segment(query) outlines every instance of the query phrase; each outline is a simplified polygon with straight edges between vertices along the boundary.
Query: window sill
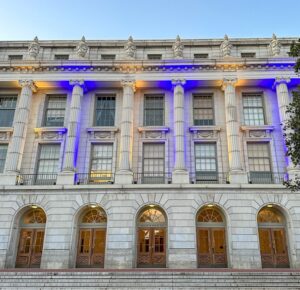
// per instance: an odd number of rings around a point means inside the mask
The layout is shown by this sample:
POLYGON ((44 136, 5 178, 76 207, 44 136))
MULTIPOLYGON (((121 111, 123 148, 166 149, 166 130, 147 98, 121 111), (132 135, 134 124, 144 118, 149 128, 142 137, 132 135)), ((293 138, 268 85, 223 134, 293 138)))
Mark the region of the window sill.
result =
POLYGON ((116 132, 118 131, 118 127, 112 126, 92 126, 94 127, 90 127, 86 129, 88 133, 95 132, 116 132))

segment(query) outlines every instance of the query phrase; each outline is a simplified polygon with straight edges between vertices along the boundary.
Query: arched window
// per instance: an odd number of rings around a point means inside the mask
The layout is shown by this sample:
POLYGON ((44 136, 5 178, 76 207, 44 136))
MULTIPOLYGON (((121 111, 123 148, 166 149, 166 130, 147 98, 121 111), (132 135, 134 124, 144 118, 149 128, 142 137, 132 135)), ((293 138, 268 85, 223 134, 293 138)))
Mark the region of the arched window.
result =
POLYGON ((198 213, 197 216, 197 241, 198 263, 198 267, 227 267, 226 237, 225 221, 219 209, 214 205, 204 206, 198 213))
POLYGON ((17 255, 16 260, 16 267, 29 268, 36 268, 40 267, 41 259, 43 248, 45 230, 46 220, 46 216, 44 211, 40 208, 34 206, 34 208, 30 209, 25 212, 21 218, 20 223, 20 228, 19 243, 17 255))
POLYGON ((285 219, 282 213, 277 207, 272 205, 268 205, 260 210, 257 217, 259 237, 261 257, 262 261, 262 268, 268 268, 272 267, 277 268, 284 268, 289 267, 289 259, 287 243, 285 225, 285 219))
POLYGON ((142 210, 138 216, 137 221, 137 241, 137 255, 138 253, 137 262, 137 267, 166 267, 166 244, 167 220, 165 214, 162 209, 157 206, 151 205, 146 207, 142 210))
POLYGON ((106 241, 106 237, 107 217, 105 211, 101 207, 95 206, 89 206, 83 213, 80 218, 79 223, 79 232, 78 247, 76 265, 78 267, 97 267, 102 268, 104 267, 105 249, 106 241))

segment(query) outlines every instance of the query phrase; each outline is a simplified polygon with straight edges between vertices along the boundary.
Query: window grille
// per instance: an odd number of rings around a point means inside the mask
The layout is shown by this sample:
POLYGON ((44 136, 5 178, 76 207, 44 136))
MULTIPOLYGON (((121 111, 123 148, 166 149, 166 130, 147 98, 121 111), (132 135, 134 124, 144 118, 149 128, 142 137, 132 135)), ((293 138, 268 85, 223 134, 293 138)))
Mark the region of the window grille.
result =
POLYGON ((112 95, 109 95, 105 96, 97 96, 96 102, 95 123, 96 126, 114 126, 115 122, 115 115, 116 97, 112 95))
POLYGON ((69 60, 69 55, 63 54, 56 54, 54 57, 55 60, 69 60))
POLYGON ((197 143, 199 144, 195 144, 195 160, 196 178, 196 182, 199 183, 215 183, 218 181, 217 166, 216 148, 216 144, 212 143, 197 143))
POLYGON ((248 143, 247 145, 248 159, 250 175, 250 181, 254 183, 271 183, 272 181, 272 177, 271 164, 269 148, 269 143, 248 143))
POLYGON ((202 126, 209 125, 214 125, 214 115, 213 100, 213 96, 211 95, 194 95, 193 97, 194 125, 202 126))
POLYGON ((206 53, 203 53, 199 54, 194 54, 194 58, 197 59, 207 59, 209 56, 210 55, 206 53))
POLYGON ((3 173, 6 159, 7 152, 8 146, 7 144, 0 144, 0 173, 3 173))
POLYGON ((117 55, 111 54, 102 54, 101 57, 102 60, 115 60, 116 56, 117 55))
POLYGON ((245 125, 264 125, 265 123, 263 100, 262 94, 258 93, 243 93, 243 105, 244 121, 245 125))
POLYGON ((148 60, 161 60, 162 58, 162 54, 148 54, 147 56, 148 60))
POLYGON ((9 55, 8 58, 10 60, 22 60, 23 59, 23 55, 9 55))
POLYGON ((92 147, 91 161, 90 174, 90 182, 102 183, 106 183, 110 181, 112 181, 113 159, 113 145, 112 143, 110 144, 93 144, 92 147))
POLYGON ((17 101, 17 97, 15 96, 0 96, 0 127, 12 127, 14 116, 17 101))
POLYGON ((247 53, 241 53, 241 57, 244 58, 255 58, 256 57, 256 53, 249 52, 247 53))
POLYGON ((164 96, 162 95, 145 95, 144 100, 144 126, 163 126, 164 124, 164 96))
POLYGON ((66 96, 64 95, 52 95, 47 97, 47 102, 46 106, 44 122, 44 126, 49 127, 53 127, 55 126, 60 127, 64 125, 64 120, 66 104, 66 96))
POLYGON ((165 144, 157 143, 144 143, 143 146, 143 170, 142 183, 164 183, 165 171, 165 144))

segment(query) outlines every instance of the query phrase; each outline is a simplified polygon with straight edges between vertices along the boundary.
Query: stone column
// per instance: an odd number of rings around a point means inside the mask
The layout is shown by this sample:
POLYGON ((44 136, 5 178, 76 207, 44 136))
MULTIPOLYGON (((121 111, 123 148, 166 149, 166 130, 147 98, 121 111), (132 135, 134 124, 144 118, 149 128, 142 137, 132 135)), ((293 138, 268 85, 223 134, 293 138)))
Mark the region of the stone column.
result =
POLYGON ((229 179, 230 183, 248 183, 247 175, 242 166, 241 158, 240 139, 239 128, 239 124, 237 118, 237 103, 235 89, 235 85, 238 79, 224 79, 223 82, 222 89, 224 90, 225 98, 225 108, 226 128, 228 149, 229 167, 229 179))
MULTIPOLYGON (((278 104, 280 121, 282 129, 282 133, 284 133, 283 130, 287 120, 289 119, 289 115, 286 111, 288 106, 290 102, 290 99, 287 85, 290 81, 290 78, 282 77, 277 77, 275 81, 274 86, 276 87, 277 99, 278 104)), ((288 155, 287 162, 287 171, 289 175, 289 178, 295 178, 295 175, 299 175, 300 173, 300 169, 296 166, 293 163, 290 157, 288 155)), ((285 154, 287 150, 285 146, 285 154)))
POLYGON ((173 80, 172 83, 174 87, 174 95, 173 106, 174 112, 174 127, 175 149, 175 161, 174 168, 172 176, 172 183, 189 183, 189 174, 186 168, 185 161, 185 146, 184 142, 185 138, 185 134, 184 129, 185 131, 184 112, 184 88, 185 80, 173 80))
POLYGON ((133 108, 134 102, 135 82, 132 80, 125 80, 121 82, 123 89, 123 98, 122 111, 121 132, 120 147, 119 164, 119 168, 117 172, 116 171, 115 183, 120 184, 131 184, 133 181, 133 174, 131 166, 132 158, 133 134, 133 108))
POLYGON ((67 134, 66 145, 64 155, 63 171, 59 175, 57 179, 57 184, 74 184, 74 179, 76 170, 77 152, 77 148, 79 140, 79 132, 81 108, 81 102, 83 95, 84 80, 72 80, 69 84, 73 86, 71 102, 69 114, 68 129, 67 134))
POLYGON ((11 141, 8 148, 8 152, 6 157, 6 161, 4 170, 4 174, 0 180, 0 184, 7 184, 15 185, 17 176, 20 171, 27 130, 28 123, 31 104, 32 98, 32 93, 36 91, 36 86, 32 80, 20 80, 19 83, 22 88, 18 103, 16 108, 14 121, 13 126, 13 133, 11 141))

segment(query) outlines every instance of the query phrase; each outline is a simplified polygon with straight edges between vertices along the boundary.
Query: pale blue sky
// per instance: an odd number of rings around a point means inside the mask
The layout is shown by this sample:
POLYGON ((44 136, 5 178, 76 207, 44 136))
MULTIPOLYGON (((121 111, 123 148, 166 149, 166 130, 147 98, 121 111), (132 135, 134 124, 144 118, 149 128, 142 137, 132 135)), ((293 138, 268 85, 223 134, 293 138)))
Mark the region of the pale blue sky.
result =
POLYGON ((278 36, 300 36, 300 0, 179 0, 36 0, 0 0, 0 40, 31 40, 36 34, 41 40, 56 39, 79 39, 84 34, 87 39, 127 39, 130 34, 135 39, 148 39, 175 38, 178 33, 183 38, 216 38, 223 37, 226 32, 231 37, 270 37, 274 31, 278 36))

